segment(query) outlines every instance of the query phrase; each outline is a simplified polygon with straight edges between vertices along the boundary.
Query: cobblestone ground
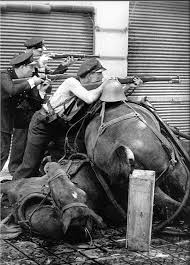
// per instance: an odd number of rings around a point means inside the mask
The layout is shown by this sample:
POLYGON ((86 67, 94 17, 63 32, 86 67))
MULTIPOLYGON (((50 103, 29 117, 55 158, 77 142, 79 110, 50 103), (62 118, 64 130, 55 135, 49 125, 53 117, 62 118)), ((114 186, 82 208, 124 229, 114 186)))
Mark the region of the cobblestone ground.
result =
POLYGON ((129 251, 125 246, 126 242, 125 237, 125 227, 121 228, 110 228, 100 232, 96 232, 94 238, 88 242, 81 244, 71 244, 60 241, 58 242, 52 241, 48 241, 32 236, 28 234, 24 234, 13 240, 1 240, 1 265, 31 265, 35 264, 42 265, 57 265, 68 264, 72 265, 93 264, 107 264, 111 265, 128 264, 162 264, 181 265, 190 264, 190 240, 187 238, 168 236, 152 237, 151 244, 149 252, 137 252, 129 251))

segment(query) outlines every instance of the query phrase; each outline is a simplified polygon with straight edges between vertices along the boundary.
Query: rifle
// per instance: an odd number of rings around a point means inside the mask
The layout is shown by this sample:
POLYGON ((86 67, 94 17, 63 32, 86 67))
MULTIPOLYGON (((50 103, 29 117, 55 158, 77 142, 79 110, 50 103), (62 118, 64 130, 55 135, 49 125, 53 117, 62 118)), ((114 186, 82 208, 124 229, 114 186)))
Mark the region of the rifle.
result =
MULTIPOLYGON (((142 83, 148 82, 165 81, 172 82, 170 83, 175 83, 177 84, 181 82, 180 77, 178 76, 170 77, 172 76, 158 76, 142 75, 137 75, 136 77, 141 79, 144 82, 142 83)), ((121 78, 118 78, 118 81, 122 84, 129 84, 134 82, 134 80, 135 76, 131 77, 121 78)))
POLYGON ((49 53, 51 54, 47 54, 50 58, 54 59, 58 59, 70 57, 81 59, 86 58, 100 58, 100 56, 98 55, 91 55, 76 53, 59 53, 61 54, 55 53, 49 53))
MULTIPOLYGON (((64 79, 71 77, 75 77, 77 79, 79 78, 76 76, 65 74, 57 74, 53 75, 47 74, 46 77, 46 79, 50 79, 52 81, 64 79)), ((18 84, 28 80, 30 78, 28 77, 26 78, 16 79, 12 79, 12 80, 14 84, 18 84)), ((45 79, 44 80, 45 82, 45 79)))
MULTIPOLYGON (((157 76, 150 76, 149 76, 140 75, 135 77, 138 77, 144 82, 142 83, 147 82, 164 81, 168 81, 172 83, 180 83, 181 81, 179 76, 170 77, 170 76, 161 77, 157 76)), ((46 75, 46 78, 52 80, 52 81, 56 80, 65 79, 71 77, 73 77, 77 79, 79 78, 76 76, 65 74, 48 75, 50 74, 46 75)), ((132 77, 128 76, 130 77, 122 78, 118 78, 118 81, 122 84, 130 84, 134 82, 134 76, 132 77)), ((28 80, 30 78, 23 78, 21 79, 12 79, 13 83, 18 84, 21 82, 28 80)))

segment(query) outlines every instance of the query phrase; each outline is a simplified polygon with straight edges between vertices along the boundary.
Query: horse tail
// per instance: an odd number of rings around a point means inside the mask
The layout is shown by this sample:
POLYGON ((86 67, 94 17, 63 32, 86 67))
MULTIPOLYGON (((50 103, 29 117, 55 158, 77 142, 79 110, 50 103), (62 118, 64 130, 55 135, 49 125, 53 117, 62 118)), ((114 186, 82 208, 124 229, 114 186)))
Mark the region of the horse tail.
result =
POLYGON ((120 145, 122 146, 117 147, 112 154, 112 155, 109 162, 111 171, 110 175, 110 179, 112 184, 117 183, 117 184, 129 179, 129 176, 132 172, 134 168, 134 164, 135 160, 134 155, 130 148, 126 147, 128 146, 120 145))

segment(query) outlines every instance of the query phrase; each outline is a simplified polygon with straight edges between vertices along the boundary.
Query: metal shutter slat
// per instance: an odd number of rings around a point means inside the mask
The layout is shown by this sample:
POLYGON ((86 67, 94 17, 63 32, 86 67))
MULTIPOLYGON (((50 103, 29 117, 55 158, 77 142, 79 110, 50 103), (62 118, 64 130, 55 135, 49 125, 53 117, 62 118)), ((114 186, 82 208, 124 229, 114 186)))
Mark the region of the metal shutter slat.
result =
POLYGON ((134 96, 147 96, 153 99, 155 98, 158 100, 152 102, 156 108, 161 117, 173 126, 177 126, 180 130, 190 134, 189 123, 189 111, 190 103, 189 96, 190 76, 189 72, 190 60, 190 35, 189 31, 190 27, 189 12, 189 1, 130 1, 129 33, 128 52, 128 75, 145 75, 149 74, 154 76, 169 76, 180 75, 182 82, 179 84, 172 84, 165 82, 152 82, 144 84, 134 92, 134 96), (171 97, 176 99, 173 101, 166 101, 171 97), (183 101, 176 101, 179 99, 183 98, 183 101), (164 102, 162 101, 164 96, 165 98, 164 102))

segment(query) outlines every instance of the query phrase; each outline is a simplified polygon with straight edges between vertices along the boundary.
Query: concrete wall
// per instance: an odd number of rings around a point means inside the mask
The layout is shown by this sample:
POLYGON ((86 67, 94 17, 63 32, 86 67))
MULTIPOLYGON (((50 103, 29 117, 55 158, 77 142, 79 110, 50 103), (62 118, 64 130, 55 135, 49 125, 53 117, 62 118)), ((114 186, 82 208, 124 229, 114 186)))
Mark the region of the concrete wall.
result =
POLYGON ((123 77, 127 75, 127 65, 128 43, 128 34, 129 2, 113 1, 96 1, 98 2, 93 2, 96 10, 95 11, 95 53, 101 55, 101 60, 104 65, 108 69, 107 75, 123 77))

